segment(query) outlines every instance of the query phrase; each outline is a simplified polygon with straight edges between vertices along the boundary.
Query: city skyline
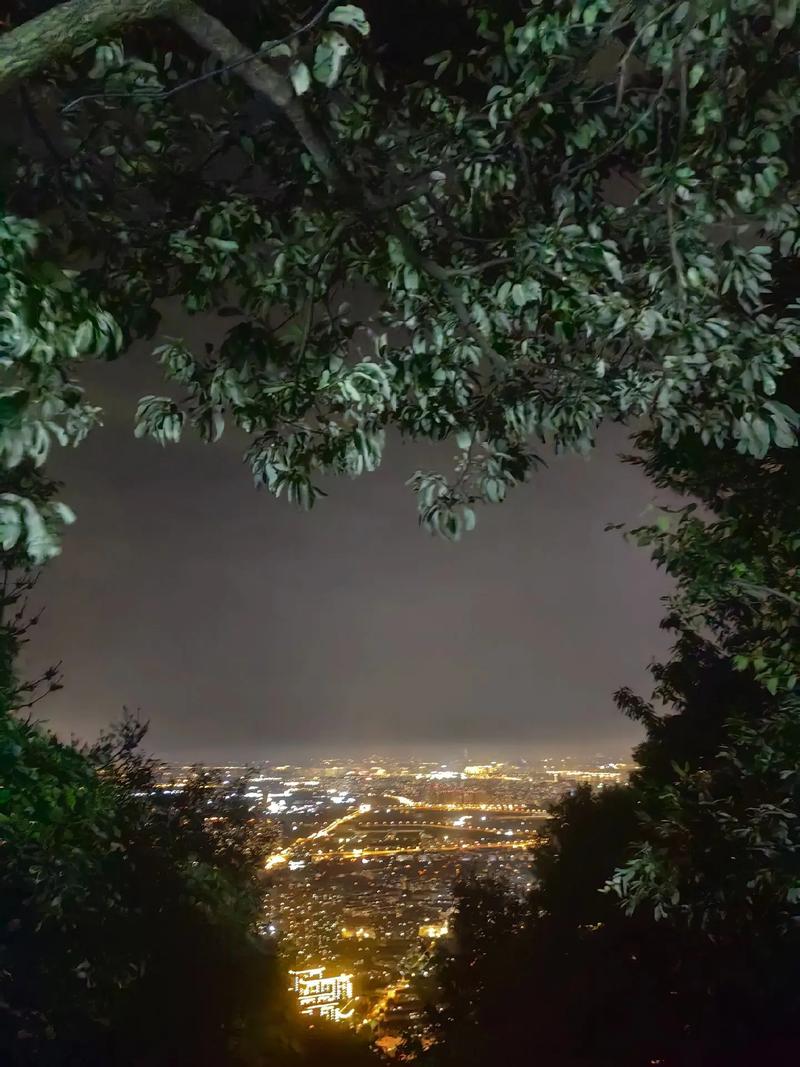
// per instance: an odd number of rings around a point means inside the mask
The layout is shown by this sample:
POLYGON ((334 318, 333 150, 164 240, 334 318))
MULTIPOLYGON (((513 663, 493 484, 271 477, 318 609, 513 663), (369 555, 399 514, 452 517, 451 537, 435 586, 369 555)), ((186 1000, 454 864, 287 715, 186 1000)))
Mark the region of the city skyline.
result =
MULTIPOLYGON (((499 745, 491 740, 459 745, 457 740, 432 744, 419 743, 385 742, 378 748, 368 745, 347 744, 340 747, 315 744, 272 746, 261 754, 252 749, 216 759, 193 760, 179 753, 160 751, 153 754, 170 765, 190 766, 196 762, 228 767, 293 766, 309 767, 326 763, 351 764, 406 762, 410 764, 430 763, 456 771, 467 762, 530 765, 561 761, 572 765, 584 763, 598 764, 630 761, 632 748, 637 743, 635 739, 631 742, 607 743, 599 747, 588 742, 570 745, 562 742, 528 748, 520 745, 499 745)), ((145 749, 151 748, 145 740, 145 749)))

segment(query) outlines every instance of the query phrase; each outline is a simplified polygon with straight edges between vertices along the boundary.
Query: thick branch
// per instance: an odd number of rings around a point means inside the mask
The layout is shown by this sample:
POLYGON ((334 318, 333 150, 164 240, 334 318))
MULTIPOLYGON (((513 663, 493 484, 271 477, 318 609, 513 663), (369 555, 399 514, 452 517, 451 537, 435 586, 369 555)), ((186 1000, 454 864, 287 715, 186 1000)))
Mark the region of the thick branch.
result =
POLYGON ((789 604, 795 608, 800 607, 800 600, 778 589, 758 583, 753 583, 745 581, 739 581, 735 583, 744 592, 755 596, 761 600, 767 600, 771 598, 775 598, 789 604))
POLYGON ((104 38, 131 23, 161 17, 168 17, 179 4, 179 0, 68 0, 0 36, 0 94, 16 86, 19 81, 40 71, 53 61, 69 55, 77 48, 96 38, 104 38))
POLYGON ((238 74, 252 89, 268 98, 286 117, 294 127, 318 169, 331 185, 342 185, 343 174, 325 137, 313 122, 293 90, 290 82, 261 59, 252 57, 252 53, 222 23, 191 0, 68 0, 0 37, 0 93, 95 38, 102 38, 132 23, 159 17, 170 19, 202 48, 218 57, 225 65, 236 64, 238 74))
POLYGON ((324 135, 317 127, 296 95, 289 80, 260 58, 248 58, 252 54, 223 23, 190 0, 177 5, 173 19, 196 44, 215 55, 225 64, 237 64, 237 74, 255 91, 263 95, 284 114, 296 131, 319 171, 332 186, 341 186, 344 176, 324 135))

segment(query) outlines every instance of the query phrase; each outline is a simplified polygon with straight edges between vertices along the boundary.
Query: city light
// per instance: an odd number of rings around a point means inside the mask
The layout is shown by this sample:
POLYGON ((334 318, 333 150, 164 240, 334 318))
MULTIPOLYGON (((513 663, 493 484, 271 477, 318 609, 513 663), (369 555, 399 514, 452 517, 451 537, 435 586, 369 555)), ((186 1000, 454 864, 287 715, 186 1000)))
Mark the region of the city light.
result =
MULTIPOLYGON (((571 769, 568 761, 536 765, 490 762, 461 765, 371 759, 327 761, 307 766, 269 767, 258 777, 265 787, 247 790, 253 813, 273 825, 275 843, 264 859, 266 901, 261 930, 293 964, 291 988, 300 1012, 311 1024, 323 1019, 356 1028, 368 1027, 375 1045, 393 1055, 404 1034, 413 1033, 425 1045, 425 1016, 411 977, 431 975, 437 944, 450 936, 454 883, 471 872, 489 872, 507 882, 520 899, 531 890, 531 855, 546 834, 551 805, 584 780, 598 786, 625 781, 627 769, 610 761, 571 769)), ((191 770, 184 770, 182 781, 190 782, 191 770)), ((161 787, 175 786, 175 776, 161 787)))
POLYGON ((296 996, 302 1014, 335 1022, 345 1021, 352 1018, 354 1009, 352 1004, 353 994, 352 974, 341 974, 326 976, 324 966, 302 970, 289 972, 293 980, 292 989, 296 996))
POLYGON ((446 919, 444 922, 437 924, 426 924, 419 927, 419 937, 434 940, 447 936, 449 929, 446 919))
POLYGON ((375 929, 370 927, 365 927, 361 926, 354 929, 343 927, 341 933, 342 938, 347 939, 365 940, 366 939, 374 939, 376 935, 375 929))

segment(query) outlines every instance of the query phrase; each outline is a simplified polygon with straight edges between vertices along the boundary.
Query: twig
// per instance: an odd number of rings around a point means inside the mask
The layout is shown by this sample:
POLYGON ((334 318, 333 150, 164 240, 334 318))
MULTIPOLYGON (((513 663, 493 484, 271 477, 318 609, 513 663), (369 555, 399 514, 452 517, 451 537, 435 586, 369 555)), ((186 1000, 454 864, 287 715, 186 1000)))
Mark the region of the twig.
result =
POLYGON ((304 366, 306 352, 312 326, 315 299, 316 275, 311 278, 311 287, 307 298, 305 319, 304 323, 295 370, 294 381, 295 390, 299 388, 299 381, 301 372, 304 366))
POLYGON ((448 487, 453 494, 458 491, 468 476, 472 461, 474 448, 477 440, 478 432, 477 424, 473 429, 466 455, 463 459, 463 464, 458 477, 455 482, 448 486, 448 487))
POLYGON ((459 320, 491 364, 497 367, 504 365, 504 361, 473 321, 458 289, 451 279, 450 272, 434 261, 425 257, 420 253, 410 235, 398 221, 391 227, 400 242, 408 261, 437 281, 447 296, 459 320))
POLYGON ((689 36, 696 20, 696 16, 694 3, 690 0, 686 26, 678 50, 678 54, 680 62, 679 75, 679 127, 675 145, 673 158, 677 158, 684 135, 688 119, 688 56, 689 36))
MULTIPOLYGON (((481 273, 486 269, 496 266, 506 266, 512 264, 513 260, 507 257, 497 257, 474 265, 448 269, 447 273, 454 277, 463 276, 473 276, 481 273)), ((553 268, 539 262, 530 265, 532 269, 539 273, 547 275, 560 284, 564 284, 564 278, 553 268)))
POLYGON ((758 597, 763 600, 771 597, 779 599, 790 604, 795 608, 800 608, 800 600, 792 596, 772 587, 740 580, 736 584, 745 592, 758 597))
POLYGON ((526 147, 519 131, 515 129, 513 132, 513 138, 520 161, 523 177, 523 183, 526 199, 529 203, 532 199, 532 188, 530 163, 526 147))
POLYGON ((625 93, 627 78, 627 68, 635 48, 648 28, 662 20, 676 10, 678 4, 673 4, 643 24, 636 33, 621 59, 619 66, 620 71, 616 97, 616 114, 620 111, 625 93))
POLYGON ((678 136, 676 140, 676 154, 682 142, 688 119, 688 62, 683 44, 681 47, 681 61, 679 79, 679 125, 678 136))
POLYGON ((398 174, 398 178, 405 179, 405 184, 396 192, 390 195, 373 197, 373 205, 377 208, 394 208, 403 206, 416 200, 429 195, 432 182, 434 181, 433 175, 441 172, 439 168, 428 166, 423 170, 413 175, 398 174))
POLYGON ((339 222, 332 231, 325 246, 319 254, 316 261, 314 269, 310 276, 310 285, 306 307, 306 313, 296 366, 294 380, 295 389, 299 386, 299 376, 304 365, 306 352, 313 323, 313 315, 317 282, 324 263, 333 246, 344 228, 345 222, 339 222))
POLYGON ((671 256, 675 271, 681 308, 685 305, 686 293, 683 257, 678 246, 674 213, 674 202, 671 195, 666 206, 666 213, 669 235, 669 244, 671 256))
POLYGON ((64 164, 66 160, 55 144, 46 128, 40 120, 27 88, 22 84, 19 89, 19 94, 25 114, 30 126, 45 146, 50 154, 60 166, 64 164))
POLYGON ((246 63, 261 57, 279 45, 286 43, 311 29, 320 22, 336 0, 326 0, 321 8, 304 24, 282 37, 265 42, 259 48, 228 63, 223 66, 188 80, 168 90, 106 92, 87 94, 78 97, 66 104, 60 111, 65 114, 73 110, 80 104, 89 100, 110 98, 145 99, 167 100, 178 93, 237 68, 246 63))
POLYGON ((587 162, 567 169, 566 176, 577 176, 594 167, 602 160, 613 154, 626 140, 634 132, 648 119, 662 98, 664 90, 663 84, 648 106, 634 123, 619 136, 610 146, 587 162))
POLYGON ((506 266, 513 262, 507 257, 496 257, 475 265, 467 266, 460 268, 451 268, 446 270, 447 274, 454 276, 466 275, 469 276, 479 274, 485 270, 495 266, 506 266))

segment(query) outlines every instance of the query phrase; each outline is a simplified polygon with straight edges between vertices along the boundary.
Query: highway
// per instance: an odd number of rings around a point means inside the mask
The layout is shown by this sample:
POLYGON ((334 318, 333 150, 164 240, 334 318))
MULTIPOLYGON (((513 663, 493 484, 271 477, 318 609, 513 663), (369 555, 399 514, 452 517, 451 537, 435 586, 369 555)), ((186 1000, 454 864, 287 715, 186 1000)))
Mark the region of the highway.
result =
POLYGON ((506 834, 507 830, 480 824, 466 824, 462 825, 429 823, 407 823, 370 824, 364 824, 357 827, 357 833, 395 832, 406 833, 427 830, 461 831, 500 834, 506 834))
POLYGON ((368 813, 371 809, 371 804, 361 804, 344 815, 339 817, 307 837, 298 839, 290 845, 271 854, 265 861, 265 869, 269 870, 289 862, 293 853, 306 847, 312 842, 326 837, 341 826, 352 820, 360 815, 368 813))
MULTIPOLYGON (((354 849, 347 851, 312 851, 309 859, 313 862, 335 859, 354 860, 403 854, 419 854, 458 851, 475 851, 516 849, 533 847, 538 840, 536 835, 525 839, 505 840, 488 843, 430 844, 405 848, 369 849, 354 849)), ((265 869, 270 870, 289 863, 298 854, 309 851, 310 845, 330 837, 336 830, 373 810, 372 805, 363 803, 306 837, 301 838, 269 855, 265 862, 265 869)), ((404 811, 410 810, 445 812, 482 812, 502 815, 504 819, 527 819, 548 817, 548 813, 541 809, 522 809, 517 805, 436 805, 417 803, 405 797, 387 795, 387 799, 392 799, 401 803, 404 811)), ((358 828, 359 832, 367 833, 388 832, 409 833, 426 830, 460 831, 505 834, 506 831, 477 824, 456 826, 451 823, 396 823, 368 824, 358 828)))
POLYGON ((311 863, 335 860, 358 861, 365 859, 398 855, 421 855, 451 852, 470 852, 493 851, 520 850, 533 848, 538 842, 538 837, 517 841, 500 841, 493 843, 480 843, 434 844, 422 846, 389 848, 385 849, 355 849, 348 851, 319 852, 308 857, 311 863))
POLYGON ((502 814, 507 818, 528 818, 532 817, 541 818, 550 818, 550 813, 546 809, 530 808, 516 804, 503 805, 499 804, 466 803, 434 804, 423 802, 418 802, 400 795, 386 794, 387 798, 396 801, 405 809, 410 809, 422 811, 457 812, 474 812, 502 814))

